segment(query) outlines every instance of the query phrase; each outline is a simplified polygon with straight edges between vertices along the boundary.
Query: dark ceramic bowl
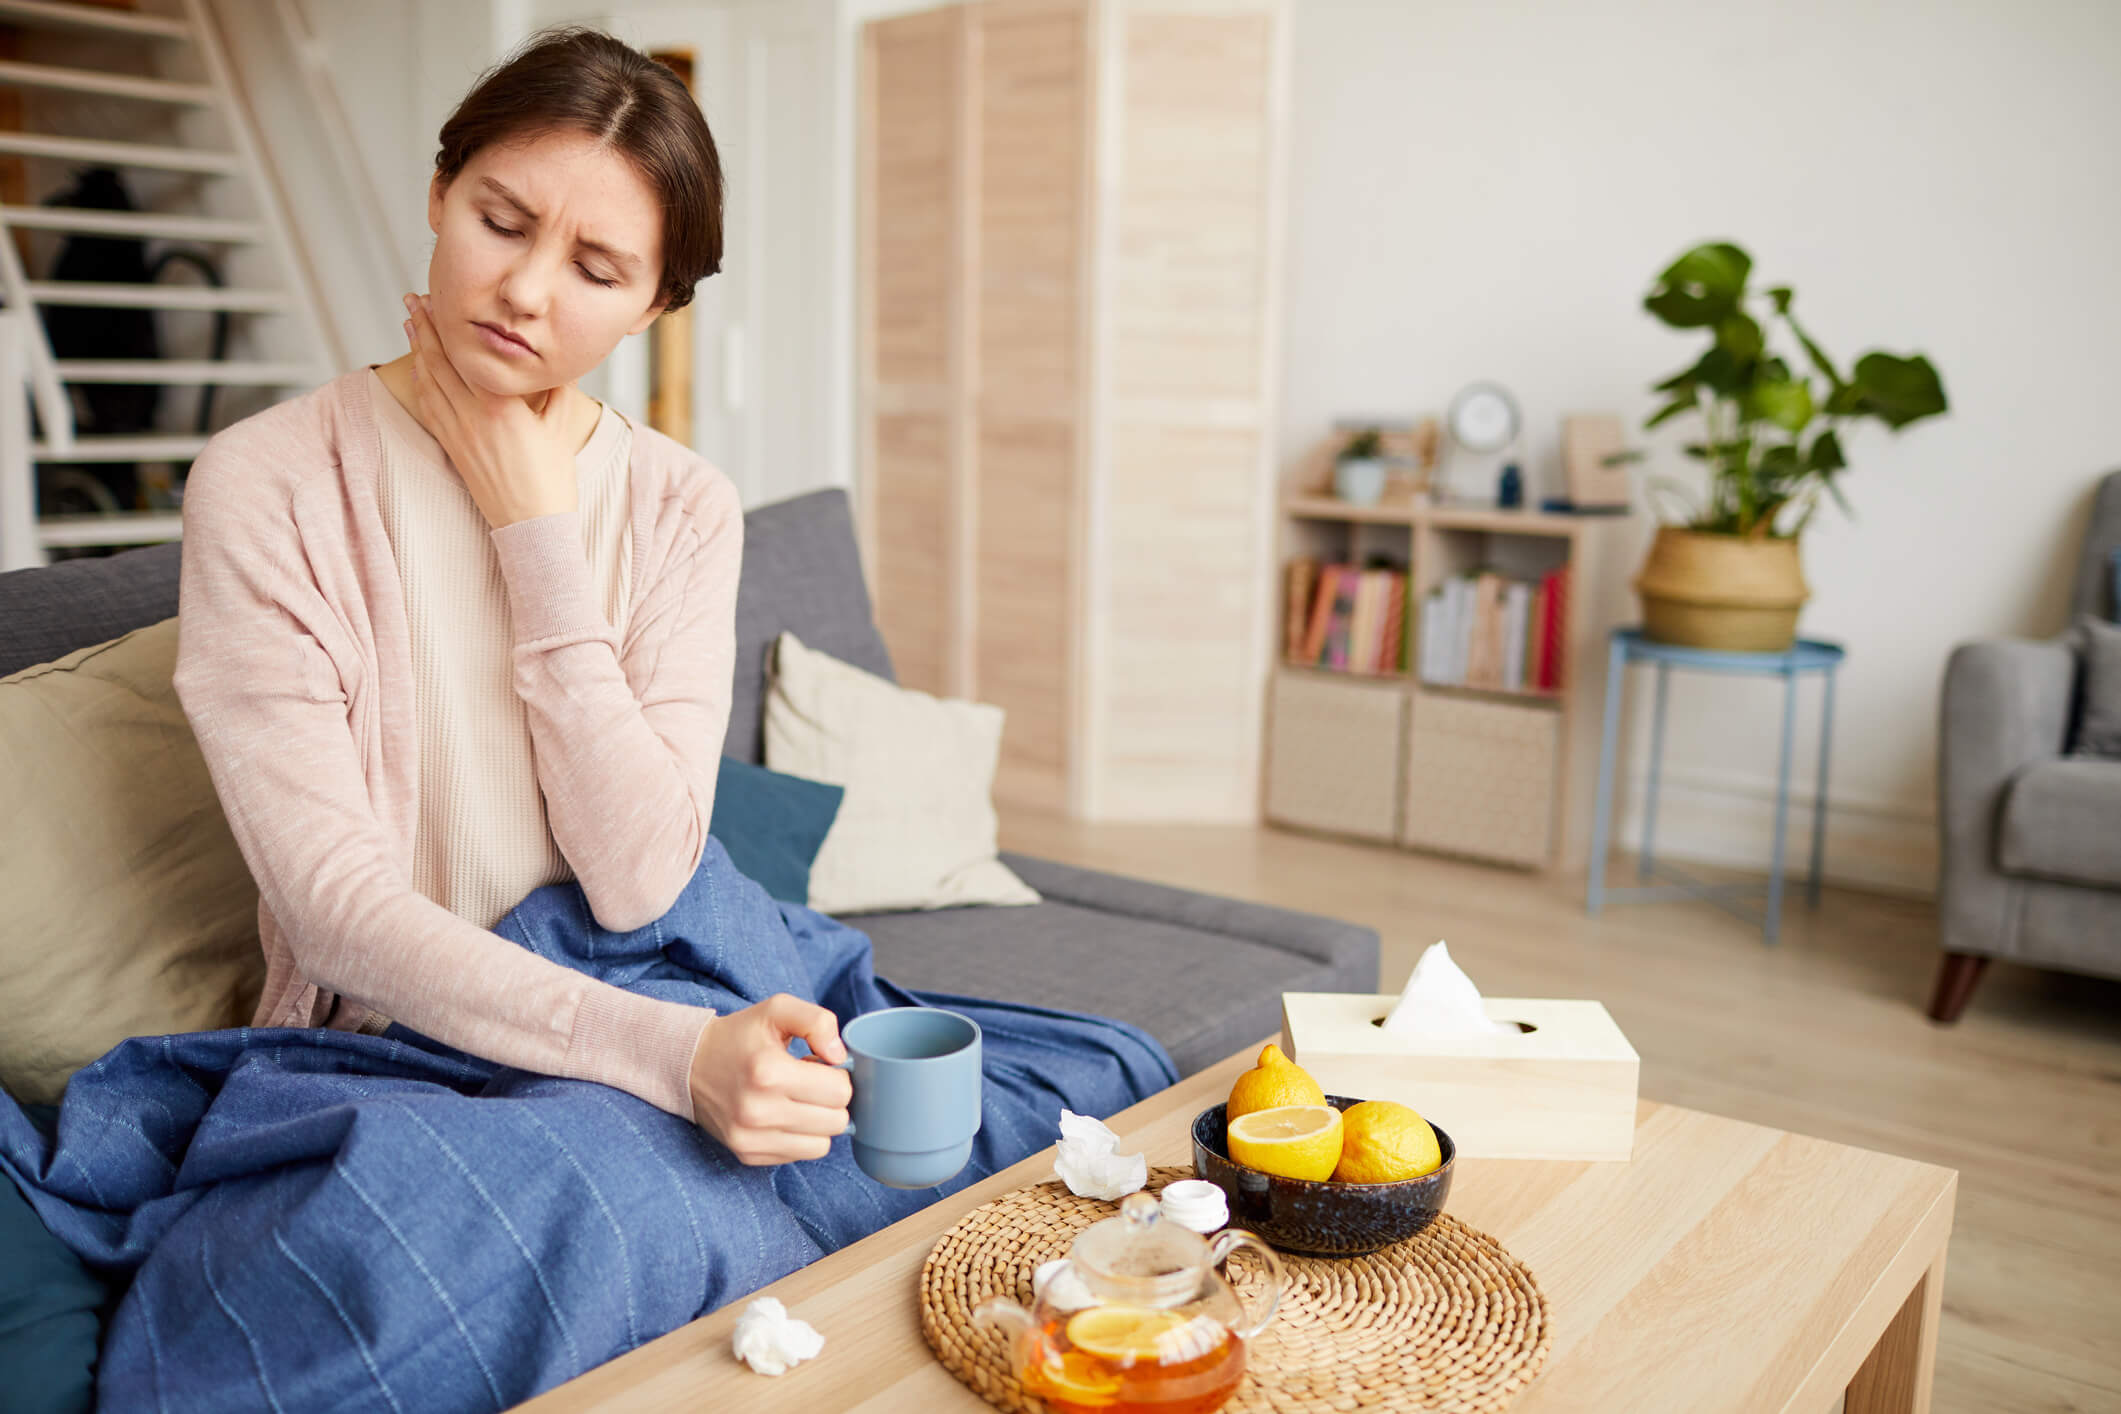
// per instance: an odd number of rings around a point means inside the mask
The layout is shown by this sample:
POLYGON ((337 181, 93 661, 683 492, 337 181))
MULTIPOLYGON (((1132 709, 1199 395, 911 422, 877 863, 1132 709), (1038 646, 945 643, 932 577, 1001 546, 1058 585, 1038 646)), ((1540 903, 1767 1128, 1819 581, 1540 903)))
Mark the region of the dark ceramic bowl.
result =
MULTIPOLYGON (((1218 1104, 1198 1114, 1191 1132, 1195 1172, 1225 1191, 1233 1223, 1252 1230, 1279 1250, 1299 1255, 1332 1257, 1363 1255, 1419 1233, 1442 1212, 1451 1186, 1456 1144, 1442 1128, 1433 1126, 1443 1161, 1436 1171, 1421 1177, 1388 1184, 1360 1184, 1279 1178, 1243 1166, 1230 1159, 1226 1139, 1226 1105, 1218 1104)), ((1327 1096, 1327 1102, 1343 1112, 1360 1101, 1347 1097, 1327 1096)))

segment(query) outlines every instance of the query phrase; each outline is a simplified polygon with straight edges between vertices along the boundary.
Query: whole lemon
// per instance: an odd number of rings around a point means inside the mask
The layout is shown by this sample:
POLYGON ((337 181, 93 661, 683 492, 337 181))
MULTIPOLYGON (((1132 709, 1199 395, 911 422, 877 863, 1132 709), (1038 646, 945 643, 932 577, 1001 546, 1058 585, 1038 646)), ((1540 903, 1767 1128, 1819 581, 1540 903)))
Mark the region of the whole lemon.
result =
POLYGON ((1240 1075, 1231 1089, 1226 1109, 1226 1119, 1234 1120, 1246 1114, 1273 1108, 1298 1105, 1323 1106, 1326 1102, 1322 1089, 1308 1073, 1285 1055, 1277 1045, 1270 1043, 1264 1047, 1254 1068, 1240 1075))
POLYGON ((1342 1151, 1343 1122, 1341 1112, 1324 1105, 1291 1105, 1256 1111, 1229 1122, 1226 1133, 1231 1158, 1242 1166, 1279 1177, 1323 1182, 1334 1173, 1342 1151))
POLYGON ((1429 1174, 1441 1166, 1442 1158, 1433 1127, 1418 1113, 1405 1105, 1387 1101, 1364 1101, 1343 1112, 1343 1138, 1339 1160, 1331 1176, 1335 1181, 1362 1184, 1397 1182, 1429 1174))

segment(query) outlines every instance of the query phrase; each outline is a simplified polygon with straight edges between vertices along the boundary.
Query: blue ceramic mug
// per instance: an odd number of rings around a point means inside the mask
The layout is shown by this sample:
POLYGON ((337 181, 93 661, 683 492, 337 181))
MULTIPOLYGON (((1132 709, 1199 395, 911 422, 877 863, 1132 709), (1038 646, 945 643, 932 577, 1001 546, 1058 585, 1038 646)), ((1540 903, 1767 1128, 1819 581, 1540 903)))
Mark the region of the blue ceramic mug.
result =
POLYGON ((857 1165, 874 1180, 897 1189, 923 1189, 954 1177, 966 1163, 981 1122, 982 1080, 982 1033, 976 1022, 958 1013, 927 1007, 900 1007, 863 1014, 850 1021, 840 1033, 849 1055, 838 1067, 849 1071, 853 1082, 849 1133, 857 1165))

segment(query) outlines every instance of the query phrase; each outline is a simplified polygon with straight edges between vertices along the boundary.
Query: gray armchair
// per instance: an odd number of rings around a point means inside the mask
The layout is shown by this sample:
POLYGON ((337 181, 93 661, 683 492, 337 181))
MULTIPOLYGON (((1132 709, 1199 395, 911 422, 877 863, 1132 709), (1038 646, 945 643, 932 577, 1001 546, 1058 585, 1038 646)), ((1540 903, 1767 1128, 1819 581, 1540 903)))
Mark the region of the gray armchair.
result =
MULTIPOLYGON (((1939 762, 1942 851, 1939 903, 1940 942, 1944 955, 1929 1015, 1940 1022, 1956 1022, 1991 958, 2121 978, 2121 762, 2065 756, 2076 715, 2080 652, 2074 631, 2046 641, 2003 640, 1963 643, 1951 655, 1944 680, 1939 762)), ((2080 557, 2071 615, 2113 615, 2109 554, 2121 543, 2121 471, 2102 480, 2080 557)))

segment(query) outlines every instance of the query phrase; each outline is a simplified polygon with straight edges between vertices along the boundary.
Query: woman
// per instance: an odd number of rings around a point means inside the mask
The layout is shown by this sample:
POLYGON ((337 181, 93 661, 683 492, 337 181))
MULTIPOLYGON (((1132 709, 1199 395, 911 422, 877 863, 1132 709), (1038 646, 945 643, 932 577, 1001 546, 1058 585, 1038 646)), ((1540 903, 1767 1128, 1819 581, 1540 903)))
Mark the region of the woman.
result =
POLYGON ((614 414, 574 386, 624 338, 685 303, 721 262, 721 188, 715 145, 699 109, 675 74, 605 34, 569 28, 548 32, 477 85, 442 128, 427 210, 435 240, 426 295, 406 295, 408 354, 228 429, 202 454, 188 481, 177 688, 261 897, 259 923, 269 974, 254 1024, 381 1031, 391 1022, 500 1065, 614 1085, 706 1128, 747 1164, 821 1157, 847 1123, 847 1075, 788 1055, 792 1036, 829 1061, 844 1056, 831 1012, 784 995, 727 1016, 627 991, 542 959, 488 930, 536 887, 575 879, 605 929, 637 930, 667 911, 702 858, 730 701, 743 516, 732 482, 683 446, 614 414))
POLYGON ((731 694, 742 515, 732 483, 689 451, 580 394, 575 380, 717 268, 721 225, 714 145, 692 99, 668 72, 603 34, 551 32, 480 82, 443 129, 428 209, 436 239, 427 294, 407 301, 408 353, 248 419, 211 440, 188 481, 176 685, 235 837, 257 882, 268 977, 253 1029, 130 1038, 71 1079, 54 1133, 0 1097, 0 1164, 77 1256, 130 1281, 105 1330, 97 1376, 103 1408, 504 1408, 764 1285, 1052 1142, 1062 1108, 1107 1115, 1177 1079, 1166 1054, 1135 1027, 1026 1006, 911 994, 874 976, 866 937, 743 878, 707 830, 731 694), (843 1057, 837 1019, 915 1002, 962 1009, 983 1028, 982 1125, 963 1171, 936 1190, 889 1190, 861 1174, 846 1139, 848 1076, 788 1052, 795 1039, 826 1061, 843 1057))

